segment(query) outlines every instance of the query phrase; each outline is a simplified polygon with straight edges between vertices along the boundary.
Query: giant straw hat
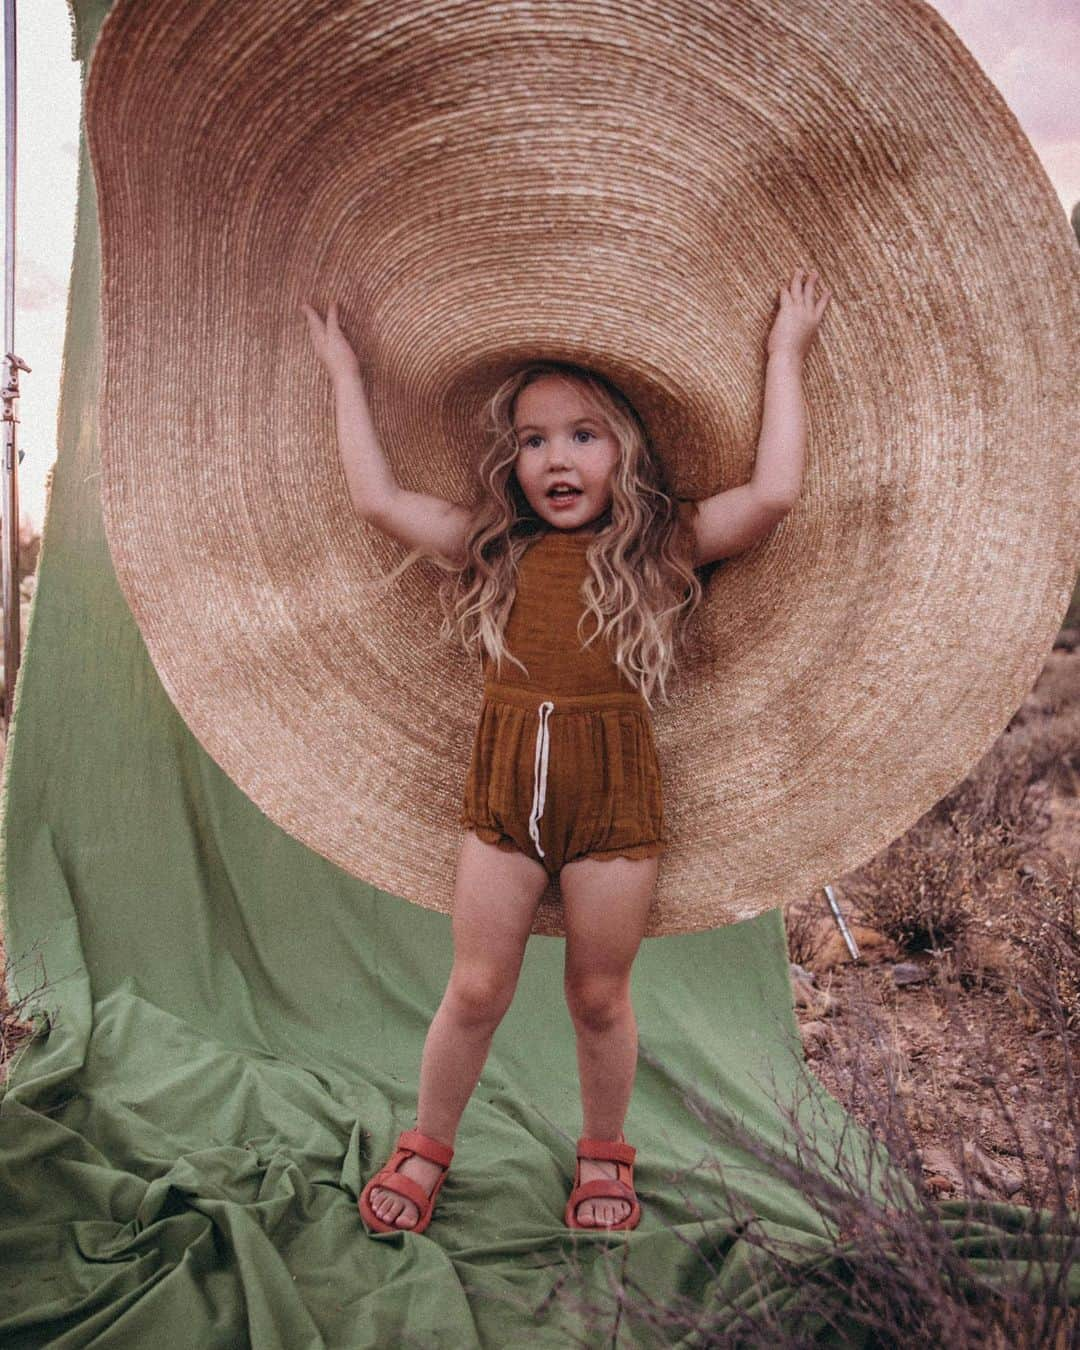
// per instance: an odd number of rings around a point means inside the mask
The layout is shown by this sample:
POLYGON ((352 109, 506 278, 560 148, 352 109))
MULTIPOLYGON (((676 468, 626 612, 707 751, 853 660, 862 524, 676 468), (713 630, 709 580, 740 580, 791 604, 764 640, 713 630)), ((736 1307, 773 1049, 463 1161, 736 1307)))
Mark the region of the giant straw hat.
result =
MULTIPOLYGON (((623 0, 335 0, 232 0, 117 0, 100 31, 85 98, 102 238, 101 488, 107 535, 118 578, 167 693, 206 751, 272 821, 345 870, 415 903, 449 913, 460 834, 458 815, 481 694, 480 669, 439 640, 438 569, 423 561, 380 595, 365 592, 406 550, 352 513, 335 443, 332 396, 298 306, 340 298, 343 325, 359 347, 380 442, 403 487, 467 501, 483 401, 517 364, 539 355, 585 363, 616 381, 642 414, 677 495, 699 498, 750 478, 762 405, 766 337, 780 289, 798 265, 816 268, 834 296, 804 366, 809 462, 797 507, 755 548, 705 572, 696 646, 678 702, 654 714, 670 837, 647 935, 695 931, 752 916, 844 873, 894 839, 970 770, 1033 685, 1066 609, 1080 551, 1075 430, 1080 263, 1065 214, 1016 119, 946 23, 922 0, 851 6, 835 0, 623 0)), ((555 886, 542 900, 534 932, 564 932, 555 886)))

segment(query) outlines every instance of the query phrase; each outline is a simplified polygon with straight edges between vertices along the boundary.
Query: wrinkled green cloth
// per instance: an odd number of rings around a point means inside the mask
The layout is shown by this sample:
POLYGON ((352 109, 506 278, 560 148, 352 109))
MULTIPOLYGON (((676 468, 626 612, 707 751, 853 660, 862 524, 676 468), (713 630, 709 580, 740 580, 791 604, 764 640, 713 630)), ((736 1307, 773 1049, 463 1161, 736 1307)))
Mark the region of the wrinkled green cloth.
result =
MULTIPOLYGON (((95 394, 99 367, 98 220, 84 141, 57 467, 4 775, 3 888, 12 998, 48 982, 36 998, 38 1033, 17 1059, 0 1103, 0 1343, 9 1350, 32 1346, 286 1348, 715 1344, 722 1327, 784 1311, 797 1282, 760 1260, 746 1225, 796 1244, 810 1267, 828 1247, 830 1230, 806 1195, 737 1143, 712 1138, 692 1103, 729 1108, 760 1142, 792 1156, 783 1107, 801 1084, 828 1149, 869 1150, 868 1139, 803 1068, 780 910, 714 932, 646 941, 632 975, 642 1055, 625 1134, 639 1150, 636 1177, 644 1218, 634 1233, 573 1233, 562 1224, 581 1116, 574 1039, 562 992, 562 940, 532 937, 515 999, 461 1123, 454 1162, 427 1233, 369 1237, 355 1209, 359 1188, 413 1120, 420 1051, 451 966, 450 921, 351 878, 274 826, 202 751, 165 694, 114 578, 100 516, 95 394), (677 1329, 657 1330, 617 1302, 619 1282, 662 1309, 685 1308, 677 1329)), ((1002 1251, 1022 1260, 1027 1244, 1021 1208, 987 1205, 982 1229, 956 1231, 991 1276, 1002 1251)), ((73 0, 78 56, 85 67, 108 0, 73 0)))

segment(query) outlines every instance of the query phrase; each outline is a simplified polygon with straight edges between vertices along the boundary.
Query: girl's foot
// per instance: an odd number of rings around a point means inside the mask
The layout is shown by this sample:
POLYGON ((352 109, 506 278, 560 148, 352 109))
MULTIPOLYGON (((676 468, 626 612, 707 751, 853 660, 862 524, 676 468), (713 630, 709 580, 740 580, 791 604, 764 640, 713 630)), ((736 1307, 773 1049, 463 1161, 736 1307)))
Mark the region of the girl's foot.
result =
MULTIPOLYGON (((631 1212, 631 1205, 626 1200, 600 1197, 579 1202, 574 1211, 577 1221, 582 1224, 601 1227, 622 1221, 631 1212)), ((579 1162, 582 1183, 603 1177, 616 1178, 618 1174, 617 1163, 583 1158, 579 1162)))
MULTIPOLYGON (((419 1216, 416 1205, 404 1197, 381 1186, 372 1188, 370 1196, 371 1208, 382 1221, 403 1229, 414 1228, 419 1216)), ((414 1154, 403 1162, 398 1171, 416 1181, 429 1196, 436 1181, 445 1169, 438 1164, 414 1154)))

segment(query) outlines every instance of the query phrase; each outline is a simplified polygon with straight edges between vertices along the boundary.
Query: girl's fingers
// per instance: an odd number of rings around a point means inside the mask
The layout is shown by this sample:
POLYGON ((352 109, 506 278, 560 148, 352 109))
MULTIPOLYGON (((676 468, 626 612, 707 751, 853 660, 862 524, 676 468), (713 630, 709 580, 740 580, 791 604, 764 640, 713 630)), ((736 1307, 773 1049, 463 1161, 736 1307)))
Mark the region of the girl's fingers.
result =
POLYGON ((808 288, 812 291, 816 284, 820 284, 820 275, 817 269, 810 269, 796 268, 792 275, 791 281, 787 287, 783 288, 797 297, 800 291, 804 291, 808 288))

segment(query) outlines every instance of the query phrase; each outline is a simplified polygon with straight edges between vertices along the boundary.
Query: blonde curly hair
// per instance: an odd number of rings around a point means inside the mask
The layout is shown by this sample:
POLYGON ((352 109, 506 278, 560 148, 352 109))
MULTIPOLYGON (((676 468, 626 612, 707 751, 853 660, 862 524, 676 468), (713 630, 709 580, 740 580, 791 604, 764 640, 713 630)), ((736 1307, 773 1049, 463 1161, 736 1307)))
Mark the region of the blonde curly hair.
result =
POLYGON ((545 375, 573 381, 596 413, 609 425, 621 449, 613 475, 613 497, 587 550, 588 574, 582 586, 583 611, 577 633, 591 615, 596 624, 583 646, 600 639, 608 643, 613 659, 651 707, 653 694, 670 703, 667 681, 680 657, 685 656, 687 623, 703 597, 694 566, 689 513, 696 512, 696 502, 684 501, 685 516, 667 488, 664 471, 640 417, 621 391, 598 372, 567 362, 545 360, 528 363, 497 387, 483 411, 489 439, 477 466, 478 494, 472 505, 463 563, 454 564, 423 547, 412 550, 385 580, 390 581, 416 560, 426 558, 448 574, 440 583, 439 597, 444 616, 439 640, 459 642, 468 654, 488 658, 500 673, 504 657, 529 673, 506 646, 503 635, 515 594, 518 561, 531 545, 551 528, 532 508, 518 482, 514 467, 519 451, 513 424, 517 398, 526 386, 545 375))

